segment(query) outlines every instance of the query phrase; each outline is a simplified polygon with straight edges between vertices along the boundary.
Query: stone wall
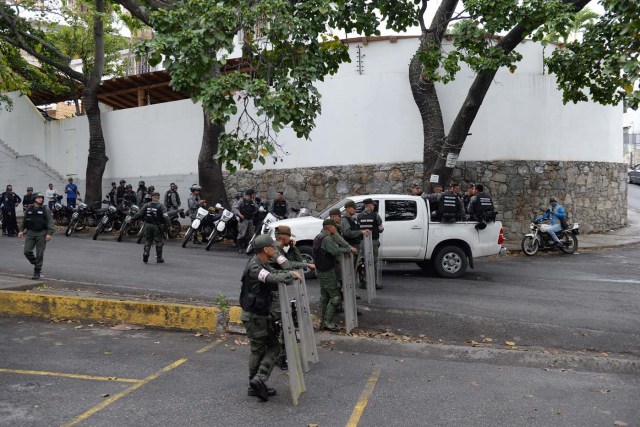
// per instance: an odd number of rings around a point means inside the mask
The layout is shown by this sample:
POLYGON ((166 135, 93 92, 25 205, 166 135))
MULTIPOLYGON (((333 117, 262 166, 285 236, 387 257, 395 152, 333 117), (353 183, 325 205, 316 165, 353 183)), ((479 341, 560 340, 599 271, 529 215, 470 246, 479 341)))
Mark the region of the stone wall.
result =
MULTIPOLYGON (((569 220, 579 222, 584 233, 600 232, 627 226, 627 176, 626 165, 598 162, 501 161, 487 162, 459 162, 454 173, 454 177, 465 189, 468 182, 483 183, 492 196, 499 212, 498 218, 504 223, 506 238, 518 241, 528 230, 533 208, 538 212, 546 207, 550 195, 556 196, 569 213, 569 220)), ((343 197, 355 194, 389 193, 408 194, 412 182, 422 180, 423 166, 419 163, 402 163, 398 164, 358 165, 259 171, 244 171, 224 177, 231 201, 236 191, 254 187, 260 197, 274 200, 277 190, 283 190, 291 205, 298 204, 316 213, 343 197)))

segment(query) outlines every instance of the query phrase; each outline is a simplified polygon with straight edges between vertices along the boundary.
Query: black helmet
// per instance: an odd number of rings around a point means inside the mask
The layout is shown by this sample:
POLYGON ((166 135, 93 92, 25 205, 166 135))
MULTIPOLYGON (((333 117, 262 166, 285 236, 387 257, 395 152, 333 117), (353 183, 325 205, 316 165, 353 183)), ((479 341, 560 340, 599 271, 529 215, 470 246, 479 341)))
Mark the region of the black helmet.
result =
POLYGON ((151 184, 148 188, 148 190, 151 194, 155 189, 156 188, 152 185, 151 184))
POLYGON ((125 188, 128 189, 132 189, 132 185, 131 184, 127 184, 125 188))
POLYGON ((122 179, 118 182, 121 184, 125 184, 127 182, 123 179, 122 179))
POLYGON ((33 191, 33 187, 28 187, 26 191, 29 192, 29 191, 33 191))
POLYGON ((255 190, 252 188, 250 188, 246 190, 245 194, 247 195, 251 195, 255 194, 255 190))
POLYGON ((241 198, 243 196, 243 192, 242 191, 238 191, 235 193, 235 197, 237 198, 241 198))
POLYGON ((43 198, 44 200, 44 195, 42 193, 38 192, 33 195, 33 198, 34 200, 38 198, 43 198))
POLYGON ((145 182, 143 181, 139 181, 139 186, 145 186, 145 182))

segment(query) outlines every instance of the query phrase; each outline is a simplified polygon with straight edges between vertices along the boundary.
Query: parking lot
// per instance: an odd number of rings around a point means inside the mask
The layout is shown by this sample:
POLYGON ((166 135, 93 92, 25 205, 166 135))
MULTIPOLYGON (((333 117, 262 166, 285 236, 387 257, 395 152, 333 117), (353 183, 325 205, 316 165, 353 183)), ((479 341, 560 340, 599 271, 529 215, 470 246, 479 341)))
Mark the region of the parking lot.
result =
POLYGON ((278 390, 278 395, 265 403, 247 395, 247 370, 248 348, 246 337, 238 335, 227 336, 147 330, 118 330, 106 325, 69 323, 47 323, 26 319, 0 318, 0 425, 14 426, 213 425, 353 426, 358 425, 524 425, 611 425, 618 420, 636 426, 640 420, 636 404, 640 399, 640 379, 635 375, 588 372, 571 369, 507 366, 487 359, 451 361, 431 357, 419 348, 399 343, 360 343, 352 338, 320 341, 320 362, 305 375, 307 392, 303 394, 297 407, 291 406, 287 373, 275 368, 270 384, 278 390))

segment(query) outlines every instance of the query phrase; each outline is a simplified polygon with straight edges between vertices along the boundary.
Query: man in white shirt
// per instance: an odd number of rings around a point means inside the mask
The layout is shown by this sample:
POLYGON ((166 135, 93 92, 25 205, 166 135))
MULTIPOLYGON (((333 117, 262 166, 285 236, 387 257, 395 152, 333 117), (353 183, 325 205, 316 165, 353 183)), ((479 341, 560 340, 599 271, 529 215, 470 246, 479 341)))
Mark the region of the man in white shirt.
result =
POLYGON ((45 193, 46 200, 47 200, 49 208, 52 212, 56 201, 56 196, 58 193, 56 189, 54 188, 52 183, 48 183, 48 188, 45 193))

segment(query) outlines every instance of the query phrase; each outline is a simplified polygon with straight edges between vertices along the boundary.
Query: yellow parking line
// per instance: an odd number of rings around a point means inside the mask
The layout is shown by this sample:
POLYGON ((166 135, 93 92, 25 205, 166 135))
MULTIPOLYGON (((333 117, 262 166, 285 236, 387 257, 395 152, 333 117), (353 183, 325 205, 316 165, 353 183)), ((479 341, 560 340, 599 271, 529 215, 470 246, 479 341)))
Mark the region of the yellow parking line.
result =
POLYGON ((196 351, 196 353, 203 353, 209 350, 217 345, 221 342, 222 342, 222 339, 219 339, 211 343, 204 347, 196 351))
POLYGON ((157 378, 164 373, 168 372, 186 362, 188 359, 182 358, 171 364, 159 371, 149 376, 119 393, 112 396, 77 417, 68 423, 63 425, 62 427, 68 427, 73 426, 85 420, 94 414, 125 396, 157 378))
POLYGON ((68 378, 102 381, 124 382, 127 383, 137 383, 143 380, 123 378, 113 377, 109 377, 86 375, 52 372, 44 371, 26 370, 8 369, 0 368, 0 373, 9 373, 25 375, 31 375, 50 376, 68 378))
POLYGON ((359 422, 363 412, 366 407, 375 387, 380 374, 380 369, 376 369, 372 374, 369 379, 356 405, 348 422, 347 423, 346 427, 356 427, 359 422))

